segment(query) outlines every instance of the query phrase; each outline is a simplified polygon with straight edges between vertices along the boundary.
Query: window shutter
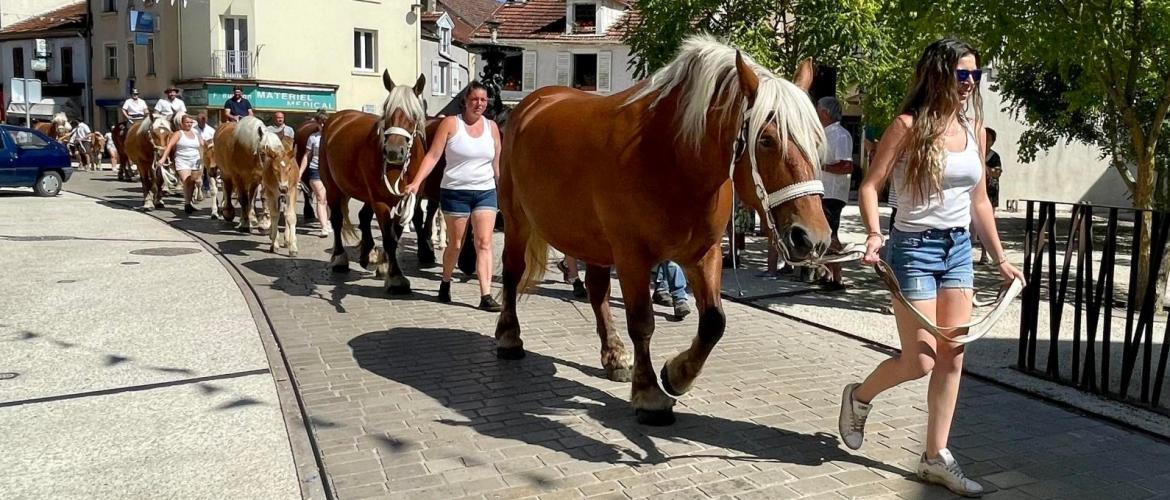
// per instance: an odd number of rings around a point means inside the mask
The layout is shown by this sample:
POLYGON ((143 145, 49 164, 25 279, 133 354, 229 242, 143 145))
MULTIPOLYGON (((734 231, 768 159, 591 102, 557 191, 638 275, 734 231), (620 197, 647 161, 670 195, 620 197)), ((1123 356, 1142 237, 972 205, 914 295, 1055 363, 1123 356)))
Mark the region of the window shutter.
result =
POLYGON ((432 95, 442 95, 443 81, 443 77, 441 67, 437 61, 432 61, 431 66, 431 70, 432 74, 431 78, 432 88, 432 95))
POLYGON ((558 52, 556 62, 556 75, 557 77, 556 84, 560 86, 570 86, 570 76, 571 52, 558 52))
POLYGON ((521 90, 527 92, 532 91, 536 89, 537 75, 537 52, 533 51, 525 50, 522 55, 523 72, 522 79, 522 85, 521 90))
POLYGON ((612 51, 602 51, 597 54, 597 91, 603 93, 607 93, 611 92, 612 87, 611 83, 612 51))
POLYGON ((457 67, 453 67, 451 73, 451 87, 449 92, 451 96, 455 96, 462 90, 461 81, 461 68, 457 67))

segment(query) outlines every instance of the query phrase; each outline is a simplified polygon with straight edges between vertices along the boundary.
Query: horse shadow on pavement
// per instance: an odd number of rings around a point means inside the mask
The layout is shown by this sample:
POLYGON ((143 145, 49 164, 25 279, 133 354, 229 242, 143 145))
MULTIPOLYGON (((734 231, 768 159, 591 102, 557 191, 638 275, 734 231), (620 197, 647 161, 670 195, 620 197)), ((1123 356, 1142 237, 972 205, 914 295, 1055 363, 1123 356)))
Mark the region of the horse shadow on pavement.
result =
MULTIPOLYGON (((397 328, 363 334, 348 343, 360 368, 421 392, 460 414, 462 421, 436 420, 444 425, 468 427, 485 436, 516 440, 564 453, 578 461, 632 465, 655 464, 686 458, 715 458, 752 462, 770 462, 815 466, 830 461, 849 462, 903 476, 910 472, 850 453, 838 446, 838 438, 826 433, 807 434, 749 422, 691 413, 685 408, 676 408, 677 423, 668 427, 650 427, 637 424, 629 403, 597 388, 558 375, 576 369, 590 376, 605 378, 600 369, 530 351, 521 361, 497 360, 492 338, 465 330, 397 328), (661 441, 669 449, 704 449, 701 455, 687 452, 677 455, 658 445, 661 441), (711 454, 709 448, 726 449, 711 454)), ((384 439, 393 446, 393 438, 384 439)))

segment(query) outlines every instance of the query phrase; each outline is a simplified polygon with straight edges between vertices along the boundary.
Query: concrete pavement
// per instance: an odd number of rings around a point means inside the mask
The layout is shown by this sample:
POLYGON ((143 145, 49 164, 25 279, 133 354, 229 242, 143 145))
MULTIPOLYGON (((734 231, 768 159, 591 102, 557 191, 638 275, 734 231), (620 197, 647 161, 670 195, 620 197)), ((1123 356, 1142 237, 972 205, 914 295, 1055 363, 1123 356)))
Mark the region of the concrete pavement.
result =
MULTIPOLYGON (((238 234, 203 211, 186 218, 172 208, 153 213, 208 240, 226 256, 255 289, 280 338, 319 446, 329 487, 338 498, 833 498, 950 498, 946 491, 910 480, 925 428, 925 381, 908 384, 882 395, 871 416, 866 446, 856 453, 843 448, 834 433, 841 386, 864 375, 890 353, 878 346, 740 305, 727 303, 728 331, 692 392, 676 407, 679 423, 664 429, 636 425, 628 404, 629 386, 605 381, 598 366, 597 339, 588 305, 572 299, 568 285, 547 282, 521 305, 520 315, 529 356, 518 363, 495 359, 492 338, 496 315, 474 310, 475 284, 454 284, 455 304, 436 304, 436 269, 419 270, 413 255, 413 234, 406 236, 402 260, 417 293, 388 299, 376 278, 353 265, 349 274, 333 274, 326 268, 328 240, 303 238, 299 258, 266 252, 262 236, 238 234)), ((978 380, 966 379, 962 388, 952 447, 966 471, 990 489, 989 498, 1149 498, 1170 496, 1170 445, 978 380)), ((662 321, 668 312, 660 308, 653 350, 656 366, 688 343, 698 324, 693 316, 679 323, 662 321)), ((82 177, 67 187, 129 205, 138 203, 132 185, 110 181, 104 174, 82 177)), ((625 329, 620 303, 616 304, 617 325, 625 329)))
POLYGON ((0 498, 299 498, 301 494, 277 391, 257 327, 239 287, 217 259, 192 238, 150 217, 70 193, 49 200, 18 191, 0 191, 0 340, 0 407, 0 498))

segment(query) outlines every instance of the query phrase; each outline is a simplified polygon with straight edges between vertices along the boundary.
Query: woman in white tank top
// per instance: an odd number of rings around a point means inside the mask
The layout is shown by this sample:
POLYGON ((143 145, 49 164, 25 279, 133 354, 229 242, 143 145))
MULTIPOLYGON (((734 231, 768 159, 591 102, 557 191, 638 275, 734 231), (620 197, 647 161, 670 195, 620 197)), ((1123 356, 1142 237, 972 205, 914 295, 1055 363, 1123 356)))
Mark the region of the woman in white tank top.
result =
MULTIPOLYGON (((899 115, 883 136, 872 164, 858 193, 863 220, 868 232, 864 262, 875 265, 884 242, 879 226, 878 191, 891 175, 897 195, 897 211, 886 254, 902 292, 913 306, 938 325, 958 325, 970 321, 973 287, 970 228, 978 232, 995 257, 997 266, 1005 280, 1023 279, 1023 274, 1005 259, 983 178, 982 145, 985 139, 980 108, 978 54, 969 45, 954 39, 942 39, 928 46, 919 61, 910 91, 899 115)), ((883 361, 863 382, 848 384, 843 391, 839 427, 843 442, 854 450, 863 445, 865 421, 875 396, 895 386, 930 374, 927 397, 929 411, 924 451, 916 471, 921 480, 939 484, 963 496, 981 496, 983 487, 965 476, 947 446, 956 405, 963 360, 963 348, 939 341, 921 327, 908 310, 895 300, 894 308, 901 344, 900 356, 883 361)))
POLYGON ((492 239, 498 207, 495 185, 499 175, 500 132, 496 124, 483 116, 488 100, 487 90, 481 83, 473 81, 465 92, 462 111, 459 115, 444 118, 440 124, 425 157, 406 192, 418 192, 422 183, 445 154, 446 166, 441 183, 440 203, 447 228, 448 241, 443 256, 443 268, 438 301, 451 302, 450 288, 454 268, 463 243, 469 219, 472 227, 477 260, 480 299, 479 308, 496 313, 502 308, 490 293, 493 266, 492 257, 492 239))
POLYGON ((190 115, 182 114, 177 117, 180 124, 180 130, 172 134, 168 143, 161 156, 164 164, 169 163, 170 153, 174 149, 175 170, 183 187, 184 199, 184 212, 189 215, 195 211, 191 203, 194 190, 200 182, 202 169, 204 143, 201 135, 194 128, 194 120, 190 115))

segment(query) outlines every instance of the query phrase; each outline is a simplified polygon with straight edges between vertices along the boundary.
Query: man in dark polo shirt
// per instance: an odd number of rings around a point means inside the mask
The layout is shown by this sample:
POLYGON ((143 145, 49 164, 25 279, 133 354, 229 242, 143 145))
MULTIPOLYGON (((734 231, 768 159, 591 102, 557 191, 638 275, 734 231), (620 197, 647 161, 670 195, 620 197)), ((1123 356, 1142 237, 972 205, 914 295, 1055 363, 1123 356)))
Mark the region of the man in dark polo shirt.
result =
POLYGON ((251 103, 244 97, 240 85, 233 88, 233 96, 226 101, 224 107, 225 120, 234 122, 246 116, 253 116, 253 111, 251 103))

